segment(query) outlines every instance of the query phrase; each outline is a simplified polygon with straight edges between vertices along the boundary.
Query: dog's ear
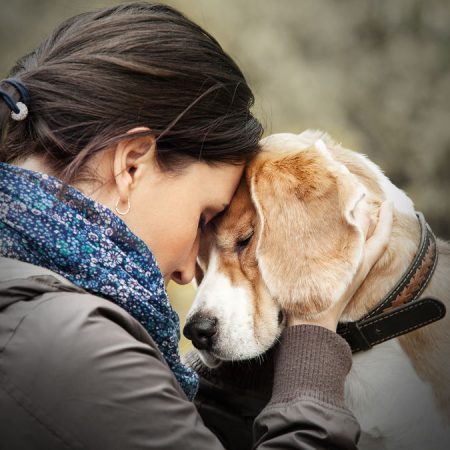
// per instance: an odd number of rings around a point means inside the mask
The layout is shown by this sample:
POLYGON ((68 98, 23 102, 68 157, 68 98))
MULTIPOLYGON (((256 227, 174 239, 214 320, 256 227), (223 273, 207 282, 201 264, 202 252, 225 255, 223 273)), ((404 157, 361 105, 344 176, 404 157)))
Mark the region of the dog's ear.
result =
POLYGON ((325 310, 338 300, 350 283, 360 263, 365 237, 361 226, 356 222, 353 214, 357 205, 365 196, 365 188, 348 170, 345 166, 334 159, 331 153, 322 141, 318 141, 305 150, 283 154, 270 152, 270 144, 248 167, 246 174, 253 202, 258 213, 256 256, 262 276, 272 296, 284 310, 306 318, 313 318, 325 310))

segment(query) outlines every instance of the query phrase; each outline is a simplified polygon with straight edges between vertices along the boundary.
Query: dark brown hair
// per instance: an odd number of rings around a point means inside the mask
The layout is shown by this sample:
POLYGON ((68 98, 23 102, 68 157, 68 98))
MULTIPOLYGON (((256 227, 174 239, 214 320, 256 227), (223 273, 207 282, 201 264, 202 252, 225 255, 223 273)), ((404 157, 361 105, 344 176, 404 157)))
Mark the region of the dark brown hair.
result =
MULTIPOLYGON (((9 119, 9 109, 0 101, 0 162, 20 161, 31 155, 43 156, 53 171, 68 184, 78 178, 93 155, 127 137, 126 132, 135 126, 146 126, 152 130, 139 135, 152 134, 157 138, 157 158, 163 170, 176 170, 197 159, 212 164, 220 162, 234 164, 249 161, 258 150, 258 142, 262 134, 262 126, 250 111, 254 97, 241 71, 211 35, 170 6, 147 3, 131 3, 78 15, 63 22, 37 49, 20 59, 9 74, 21 80, 30 91, 29 116, 20 123, 9 119)), ((2 88, 18 100, 18 94, 10 85, 2 84, 2 88)))

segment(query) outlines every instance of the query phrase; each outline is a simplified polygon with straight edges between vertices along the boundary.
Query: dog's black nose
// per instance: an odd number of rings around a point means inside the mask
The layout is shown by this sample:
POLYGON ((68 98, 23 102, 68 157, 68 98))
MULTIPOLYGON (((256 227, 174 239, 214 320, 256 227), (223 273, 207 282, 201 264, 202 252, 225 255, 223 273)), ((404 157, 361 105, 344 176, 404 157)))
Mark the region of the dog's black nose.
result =
POLYGON ((217 319, 199 316, 194 315, 185 326, 183 330, 184 336, 192 341, 194 347, 200 350, 210 350, 212 346, 212 341, 214 336, 217 332, 217 319))

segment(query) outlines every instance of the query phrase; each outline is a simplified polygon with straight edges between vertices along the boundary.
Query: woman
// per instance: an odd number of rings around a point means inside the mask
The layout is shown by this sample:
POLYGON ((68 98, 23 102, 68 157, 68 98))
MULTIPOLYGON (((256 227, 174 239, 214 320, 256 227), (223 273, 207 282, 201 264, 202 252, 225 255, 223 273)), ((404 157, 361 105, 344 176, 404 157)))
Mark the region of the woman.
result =
POLYGON ((192 400, 199 386, 198 375, 178 357, 179 322, 166 297, 165 286, 170 279, 182 284, 192 281, 202 227, 223 211, 232 198, 246 163, 257 153, 262 127, 249 111, 254 98, 240 70, 209 34, 168 6, 136 3, 83 14, 65 21, 36 50, 21 59, 12 70, 10 78, 1 82, 0 120, 3 135, 0 150, 0 422, 2 445, 10 450, 76 448, 109 449, 195 449, 246 448, 249 429, 256 413, 254 444, 257 448, 355 448, 359 426, 343 403, 343 382, 352 362, 349 347, 335 332, 341 310, 382 252, 390 231, 389 207, 385 207, 374 234, 367 240, 365 257, 358 274, 338 305, 314 324, 292 316, 278 347, 274 349, 274 393, 268 406, 249 415, 244 406, 260 392, 243 390, 232 406, 222 394, 223 407, 217 403, 223 383, 238 386, 243 374, 254 380, 272 369, 263 370, 255 363, 211 373, 203 380, 196 404, 216 435, 205 426, 192 400), (242 436, 233 427, 242 427, 242 436))

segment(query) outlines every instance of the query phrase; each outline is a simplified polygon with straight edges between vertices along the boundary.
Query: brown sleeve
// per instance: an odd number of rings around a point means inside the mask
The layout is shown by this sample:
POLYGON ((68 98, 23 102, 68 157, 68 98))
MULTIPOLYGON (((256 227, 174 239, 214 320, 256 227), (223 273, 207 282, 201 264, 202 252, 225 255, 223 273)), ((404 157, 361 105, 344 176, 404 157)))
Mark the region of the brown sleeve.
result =
POLYGON ((282 335, 280 344, 275 356, 273 393, 270 401, 256 419, 254 425, 255 448, 259 450, 281 448, 312 450, 329 449, 356 449, 360 431, 359 425, 355 418, 345 405, 344 396, 345 379, 351 367, 351 351, 348 345, 339 335, 322 327, 310 325, 288 327, 282 335))
POLYGON ((196 399, 196 405, 206 424, 221 440, 228 450, 271 449, 282 448, 291 449, 354 449, 359 435, 359 425, 344 403, 344 382, 351 365, 351 352, 346 342, 337 334, 319 326, 303 325, 288 328, 283 332, 279 344, 261 359, 231 364, 225 364, 214 370, 207 369, 194 353, 187 356, 187 362, 199 372, 201 377, 200 389, 196 399))

